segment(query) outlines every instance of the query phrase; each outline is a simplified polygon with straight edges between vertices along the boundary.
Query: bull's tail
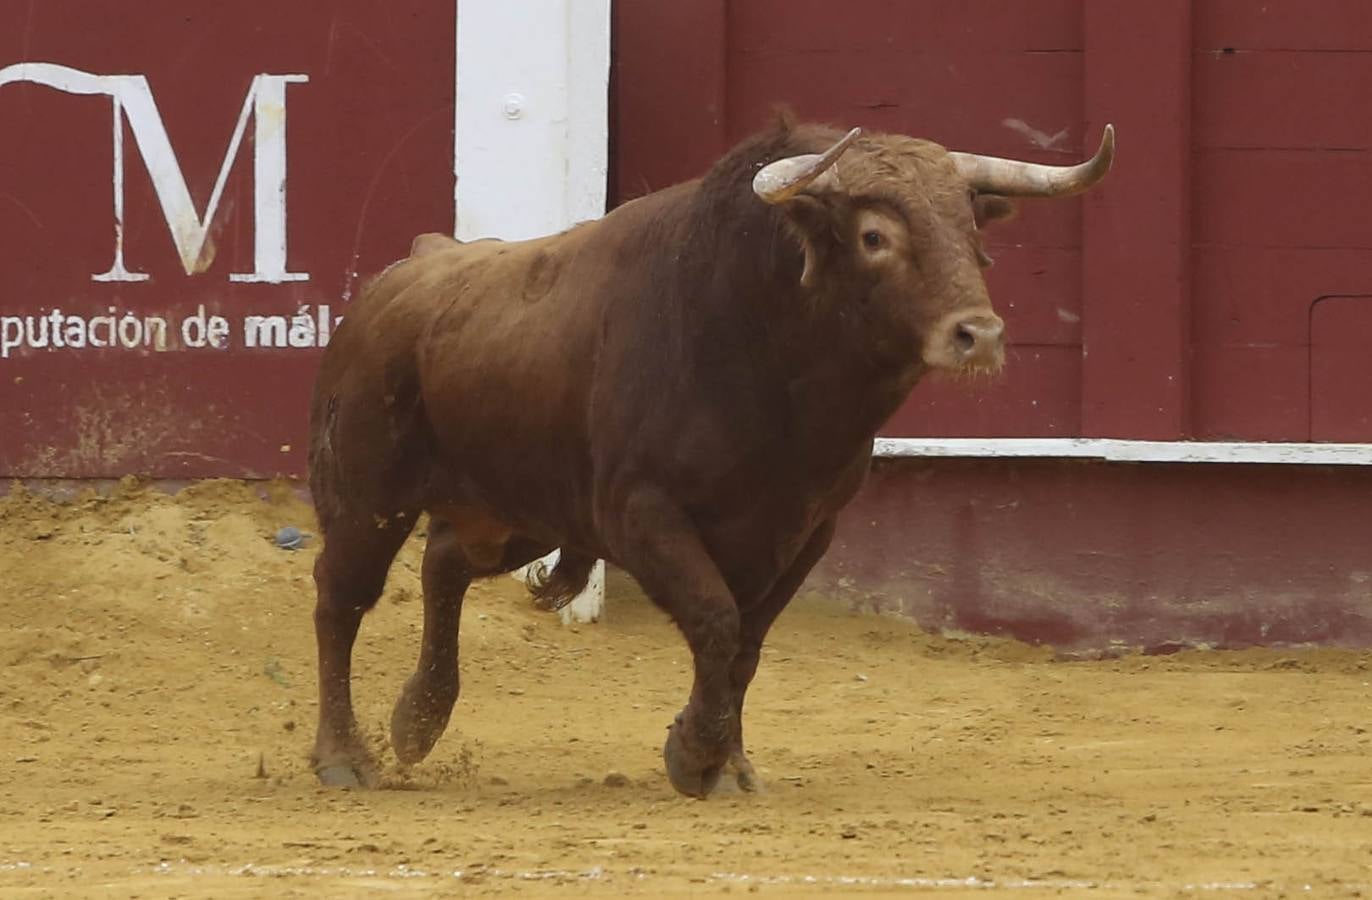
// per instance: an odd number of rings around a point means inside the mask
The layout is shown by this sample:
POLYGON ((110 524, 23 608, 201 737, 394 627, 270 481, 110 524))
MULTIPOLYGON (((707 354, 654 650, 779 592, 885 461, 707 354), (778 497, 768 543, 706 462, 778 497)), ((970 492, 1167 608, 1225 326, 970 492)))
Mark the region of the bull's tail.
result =
POLYGON ((536 563, 530 567, 526 582, 533 596, 535 605, 541 609, 560 610, 586 588, 596 561, 595 557, 582 555, 562 549, 559 554, 559 558, 551 568, 544 563, 536 563))

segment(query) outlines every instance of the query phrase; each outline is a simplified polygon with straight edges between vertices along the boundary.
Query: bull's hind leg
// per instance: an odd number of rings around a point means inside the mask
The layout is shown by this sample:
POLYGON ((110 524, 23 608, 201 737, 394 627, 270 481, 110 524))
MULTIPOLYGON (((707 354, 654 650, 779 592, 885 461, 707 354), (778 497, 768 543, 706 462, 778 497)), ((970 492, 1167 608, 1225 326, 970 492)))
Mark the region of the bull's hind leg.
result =
POLYGON ((459 655, 460 618, 465 593, 473 577, 510 571, 546 553, 548 548, 484 522, 461 521, 458 527, 445 518, 432 518, 423 561, 424 623, 420 654, 415 672, 409 677, 394 707, 390 724, 392 745, 400 762, 413 765, 425 759, 445 730, 460 692, 459 655))
POLYGON ((367 786, 375 782, 376 766, 357 729, 350 689, 352 651, 362 619, 380 597, 391 562, 412 529, 416 517, 407 511, 386 515, 341 515, 331 520, 325 534, 324 547, 316 561, 314 573, 317 589, 317 602, 314 615, 318 651, 320 715, 313 760, 320 781, 330 786, 367 786))
POLYGON ((420 654, 416 670, 408 679, 394 707, 390 725, 392 745, 399 761, 413 765, 425 758, 445 729, 460 689, 458 665, 458 636, 463 599, 472 577, 471 568, 453 527, 446 520, 434 518, 431 523, 422 566, 424 620, 420 654))

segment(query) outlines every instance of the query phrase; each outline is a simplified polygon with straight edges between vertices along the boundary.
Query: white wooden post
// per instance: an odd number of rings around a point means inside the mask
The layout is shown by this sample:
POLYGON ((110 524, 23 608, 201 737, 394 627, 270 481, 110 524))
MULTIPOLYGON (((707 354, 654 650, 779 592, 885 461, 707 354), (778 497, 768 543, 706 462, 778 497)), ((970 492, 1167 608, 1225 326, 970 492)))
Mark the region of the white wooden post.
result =
MULTIPOLYGON (((578 222, 599 217, 605 212, 608 156, 608 83, 610 59, 610 0, 457 0, 455 161, 455 238, 466 240, 488 237, 523 239, 559 232, 578 222)), ((564 623, 596 621, 603 609, 605 562, 597 561, 585 590, 559 612, 564 623)), ((535 564, 555 565, 557 551, 535 564)), ((513 574, 527 583, 529 566, 513 574)))

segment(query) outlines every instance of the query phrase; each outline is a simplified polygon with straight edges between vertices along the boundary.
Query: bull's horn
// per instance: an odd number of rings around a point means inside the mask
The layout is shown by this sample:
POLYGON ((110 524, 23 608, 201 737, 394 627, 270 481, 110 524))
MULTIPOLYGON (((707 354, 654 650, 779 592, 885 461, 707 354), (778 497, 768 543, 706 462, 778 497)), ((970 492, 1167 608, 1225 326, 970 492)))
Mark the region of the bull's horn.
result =
POLYGON ((761 199, 770 204, 782 203, 796 196, 830 172, 831 167, 861 134, 861 128, 854 128, 823 154, 808 154, 785 158, 773 162, 760 169, 753 181, 753 190, 761 199))
POLYGON ((1046 165, 959 152, 949 152, 959 173, 974 190, 988 193, 1009 196, 1044 197, 1075 194, 1085 191, 1101 180, 1111 167, 1115 148, 1114 125, 1106 124, 1099 150, 1090 160, 1073 166, 1046 165))

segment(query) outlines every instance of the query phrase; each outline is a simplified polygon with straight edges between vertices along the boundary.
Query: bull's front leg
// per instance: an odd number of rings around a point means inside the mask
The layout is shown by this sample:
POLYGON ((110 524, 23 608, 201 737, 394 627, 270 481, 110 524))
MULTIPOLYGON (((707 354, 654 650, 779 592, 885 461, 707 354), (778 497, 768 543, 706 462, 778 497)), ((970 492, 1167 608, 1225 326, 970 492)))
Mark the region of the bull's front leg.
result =
POLYGON ((746 791, 755 791, 761 788, 761 783, 745 751, 741 723, 745 697, 758 666, 761 648, 772 625, 829 547, 835 530, 836 520, 830 519, 823 522, 814 530, 794 562, 764 595, 754 601, 742 604, 740 628, 740 647, 730 667, 730 680, 740 725, 735 745, 730 755, 729 764, 739 787, 746 791))
POLYGON ((662 755, 671 784, 683 794, 703 799, 713 790, 737 742, 740 728, 730 669, 740 647, 739 615, 735 600, 688 517, 664 494, 654 490, 638 490, 624 506, 615 541, 619 561, 635 577, 653 602, 669 614, 684 636, 693 655, 694 679, 688 702, 670 726, 662 755))

